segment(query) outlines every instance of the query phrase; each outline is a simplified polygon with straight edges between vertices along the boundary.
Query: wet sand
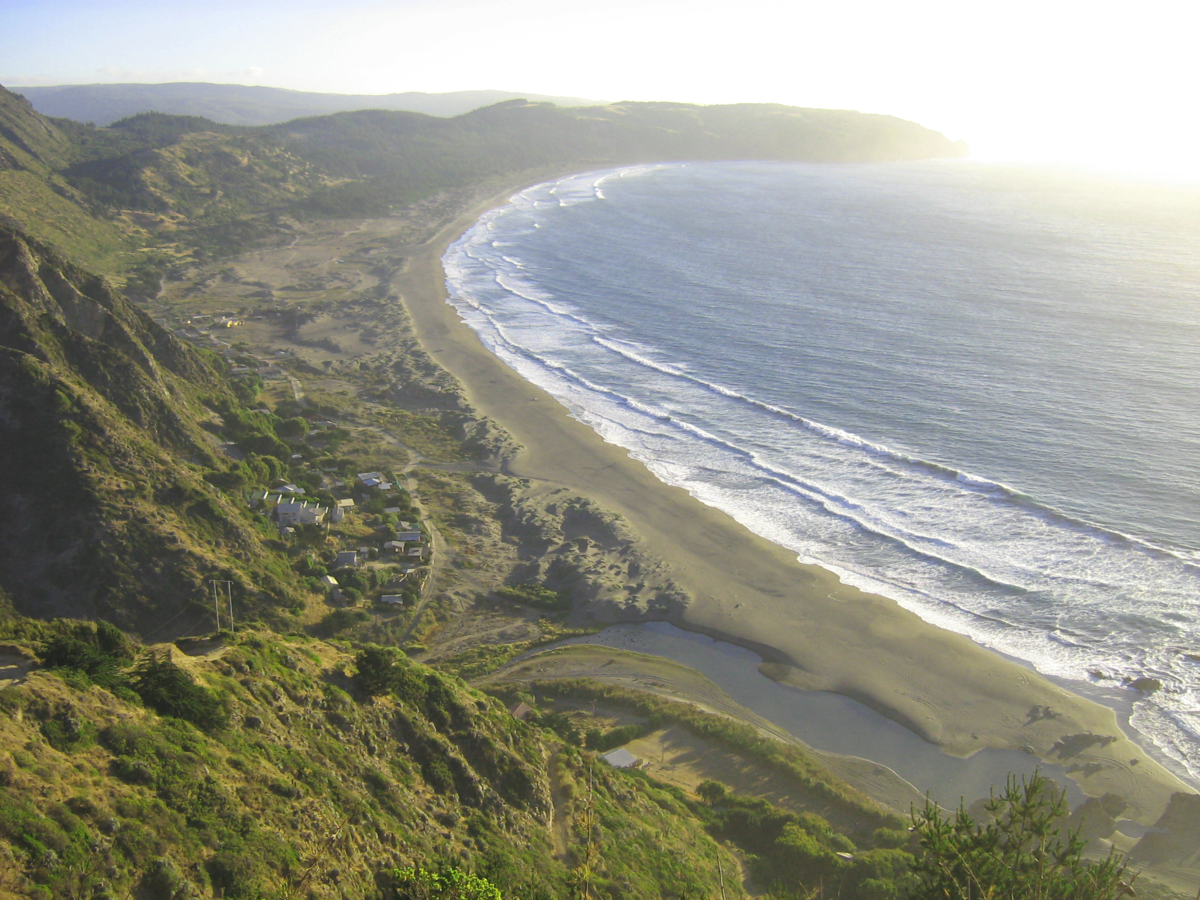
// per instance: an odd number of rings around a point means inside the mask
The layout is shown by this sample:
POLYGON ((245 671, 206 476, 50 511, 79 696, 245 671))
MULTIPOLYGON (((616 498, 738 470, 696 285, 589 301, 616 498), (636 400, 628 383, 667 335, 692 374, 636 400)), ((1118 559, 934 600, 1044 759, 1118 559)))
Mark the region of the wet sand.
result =
POLYGON ((423 348, 461 382, 473 407, 505 428, 523 448, 508 466, 513 475, 561 485, 622 515, 672 569, 673 578, 693 597, 686 609, 671 616, 672 624, 754 650, 766 661, 761 670, 775 680, 802 689, 830 691, 852 697, 953 755, 967 756, 984 747, 1023 751, 1064 767, 1089 796, 1116 792, 1135 808, 1126 815, 1148 825, 1158 818, 1173 792, 1191 790, 1153 760, 1122 732, 1115 713, 957 635, 930 625, 889 599, 842 584, 830 571, 797 562, 794 554, 757 536, 725 514, 658 480, 641 464, 573 418, 550 395, 521 378, 487 350, 447 302, 441 258, 447 248, 487 209, 506 202, 519 184, 466 212, 427 243, 403 249, 407 267, 394 279, 423 348))

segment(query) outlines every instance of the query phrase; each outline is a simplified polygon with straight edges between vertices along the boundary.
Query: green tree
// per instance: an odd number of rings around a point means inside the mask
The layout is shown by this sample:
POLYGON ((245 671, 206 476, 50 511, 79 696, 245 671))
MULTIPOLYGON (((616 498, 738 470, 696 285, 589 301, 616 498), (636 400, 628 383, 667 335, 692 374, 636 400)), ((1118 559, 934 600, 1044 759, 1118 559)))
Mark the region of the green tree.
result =
POLYGON ((1134 894, 1126 878, 1126 863, 1114 853, 1102 861, 1083 861, 1085 842, 1072 832, 1060 838, 1062 822, 1070 811, 1064 794, 1037 772, 1027 780, 1011 778, 1001 796, 993 796, 986 808, 992 820, 977 824, 962 807, 951 817, 930 801, 912 816, 923 852, 914 866, 920 885, 908 895, 911 900, 1108 900, 1134 894))
POLYGON ((395 648, 375 646, 368 646, 360 650, 356 657, 357 672, 354 679, 357 686, 365 695, 374 696, 392 692, 402 680, 402 674, 405 667, 399 651, 395 648))
POLYGON ((392 875, 393 882, 392 893, 393 900, 502 900, 501 892, 488 880, 454 867, 447 867, 436 873, 423 868, 410 866, 393 870, 392 875))
POLYGON ((211 691, 194 682, 190 675, 171 660, 168 654, 148 653, 137 665, 131 679, 131 686, 147 705, 162 715, 186 720, 207 733, 222 729, 228 723, 228 713, 218 697, 211 691))

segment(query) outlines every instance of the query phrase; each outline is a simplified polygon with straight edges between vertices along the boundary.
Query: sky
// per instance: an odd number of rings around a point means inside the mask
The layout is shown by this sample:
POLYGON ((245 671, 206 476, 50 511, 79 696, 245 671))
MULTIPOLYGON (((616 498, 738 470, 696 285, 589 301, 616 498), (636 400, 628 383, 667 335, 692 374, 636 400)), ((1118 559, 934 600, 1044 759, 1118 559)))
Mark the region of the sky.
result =
POLYGON ((537 0, 345 0, 212 0, 188 3, 160 0, 0 0, 0 83, 18 91, 22 85, 186 81, 228 82, 337 93, 437 92, 494 89, 610 100, 669 100, 700 103, 765 102, 890 114, 919 122, 969 144, 976 158, 1071 165, 1173 180, 1200 181, 1200 56, 1193 43, 1200 30, 1200 2, 1167 2, 918 0, 792 0, 656 0, 593 2, 537 0))

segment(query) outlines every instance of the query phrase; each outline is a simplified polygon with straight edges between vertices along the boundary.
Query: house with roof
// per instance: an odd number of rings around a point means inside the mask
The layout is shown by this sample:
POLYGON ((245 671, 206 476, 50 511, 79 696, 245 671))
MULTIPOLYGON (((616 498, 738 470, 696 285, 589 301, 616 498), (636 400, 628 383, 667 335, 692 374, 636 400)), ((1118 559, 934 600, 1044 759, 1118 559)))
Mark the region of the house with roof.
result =
POLYGON ((331 512, 331 521, 336 523, 344 520, 346 514, 355 508, 355 503, 353 499, 347 498, 335 500, 335 504, 331 512))
POLYGON ((275 507, 275 514, 281 527, 300 525, 318 525, 323 523, 328 512, 327 508, 318 504, 314 501, 293 499, 286 499, 278 503, 275 507))
POLYGON ((379 472, 369 472, 356 474, 356 481, 364 490, 373 490, 386 491, 391 490, 393 486, 391 482, 385 478, 383 474, 379 472))
POLYGON ((397 531, 395 538, 396 541, 406 542, 418 542, 422 540, 420 531, 414 530, 409 530, 407 531, 397 531))
POLYGON ((526 721, 534 714, 534 709, 522 701, 509 710, 511 715, 515 718, 521 721, 526 721))
POLYGON ((622 747, 609 752, 600 756, 604 761, 615 768, 630 768, 638 766, 641 760, 635 756, 626 749, 622 747))
POLYGON ((342 551, 338 553, 333 564, 333 569, 338 569, 351 567, 357 567, 359 564, 359 555, 357 551, 342 551))

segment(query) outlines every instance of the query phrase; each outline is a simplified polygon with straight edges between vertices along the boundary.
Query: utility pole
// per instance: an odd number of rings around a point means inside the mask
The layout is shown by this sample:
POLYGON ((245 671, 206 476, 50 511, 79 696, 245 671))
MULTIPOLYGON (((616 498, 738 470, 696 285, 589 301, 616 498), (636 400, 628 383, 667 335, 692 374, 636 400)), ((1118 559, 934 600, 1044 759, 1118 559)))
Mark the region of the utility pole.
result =
POLYGON ((718 869, 722 900, 726 900, 726 894, 723 873, 723 868, 719 850, 719 845, 716 845, 716 854, 718 865, 718 869))
POLYGON ((214 611, 216 618, 216 630, 219 635, 220 632, 219 605, 219 594, 217 588, 217 580, 211 580, 211 584, 213 589, 214 611))
POLYGON ((220 633, 219 590, 219 585, 224 584, 227 590, 227 601, 229 625, 232 633, 234 626, 234 618, 232 600, 232 581, 221 581, 211 578, 210 583, 213 589, 214 609, 217 625, 217 632, 220 633))
POLYGON ((231 589, 232 585, 232 581, 226 581, 229 616, 231 633, 235 633, 236 630, 234 622, 234 618, 231 589))

